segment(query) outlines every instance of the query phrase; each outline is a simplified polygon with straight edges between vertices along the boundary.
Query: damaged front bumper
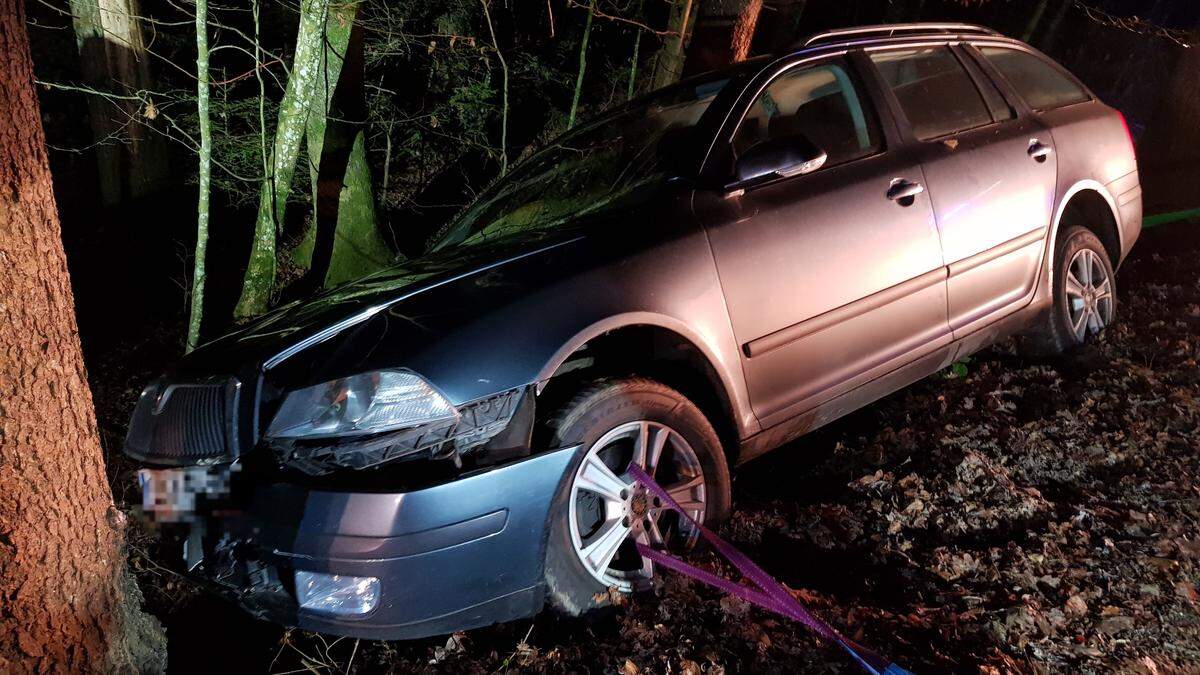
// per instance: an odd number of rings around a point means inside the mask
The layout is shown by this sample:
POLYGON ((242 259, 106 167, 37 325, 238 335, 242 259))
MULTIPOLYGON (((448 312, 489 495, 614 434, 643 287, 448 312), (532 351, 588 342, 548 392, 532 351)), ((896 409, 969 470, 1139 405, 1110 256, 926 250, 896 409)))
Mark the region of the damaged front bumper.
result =
POLYGON ((258 617, 319 632, 373 639, 407 639, 446 633, 529 616, 541 610, 544 597, 543 567, 546 532, 552 503, 576 448, 565 448, 464 475, 440 484, 405 492, 365 492, 333 491, 282 483, 246 487, 249 496, 236 511, 218 511, 188 523, 189 573, 258 617), (378 579, 378 597, 369 612, 354 617, 302 608, 296 598, 295 576, 297 571, 378 579))

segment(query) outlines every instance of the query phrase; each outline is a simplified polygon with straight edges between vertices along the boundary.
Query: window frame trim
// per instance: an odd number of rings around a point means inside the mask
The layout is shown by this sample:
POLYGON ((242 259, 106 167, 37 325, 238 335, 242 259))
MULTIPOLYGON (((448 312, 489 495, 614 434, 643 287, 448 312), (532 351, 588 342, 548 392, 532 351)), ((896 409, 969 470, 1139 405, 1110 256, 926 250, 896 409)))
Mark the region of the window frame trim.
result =
POLYGON ((1021 118, 1026 111, 1022 108, 1020 98, 1013 92, 1008 91, 987 72, 982 69, 974 55, 970 54, 965 44, 958 44, 951 47, 976 85, 994 122, 998 124, 1015 121, 1021 118), (1012 116, 1007 118, 997 119, 987 96, 984 91, 985 87, 990 87, 998 94, 1000 98, 1010 109, 1012 116))

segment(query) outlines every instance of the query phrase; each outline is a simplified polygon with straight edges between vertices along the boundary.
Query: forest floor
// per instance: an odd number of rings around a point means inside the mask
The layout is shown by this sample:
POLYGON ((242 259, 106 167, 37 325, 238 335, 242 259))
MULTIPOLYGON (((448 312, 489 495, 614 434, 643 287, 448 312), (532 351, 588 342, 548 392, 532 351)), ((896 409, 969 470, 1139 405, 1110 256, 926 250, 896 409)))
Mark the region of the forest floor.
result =
MULTIPOLYGON (((1119 319, 1094 346, 1070 357, 1037 363, 1017 356, 1011 346, 1002 344, 735 471, 734 517, 721 532, 828 621, 914 672, 1200 672, 1200 222, 1172 224, 1146 231, 1120 274, 1119 319)), ((550 615, 439 638, 390 643, 332 639, 253 621, 229 605, 195 592, 134 543, 133 561, 150 607, 168 627, 172 670, 258 672, 484 672, 509 671, 616 673, 857 672, 846 656, 799 626, 666 572, 654 594, 635 598, 613 615, 593 620, 566 620, 550 615)), ((143 343, 90 364, 106 446, 114 454, 150 360, 130 358, 143 343)), ((118 500, 134 496, 129 469, 113 456, 118 500)), ((727 575, 733 572, 712 551, 699 550, 692 560, 727 575)))

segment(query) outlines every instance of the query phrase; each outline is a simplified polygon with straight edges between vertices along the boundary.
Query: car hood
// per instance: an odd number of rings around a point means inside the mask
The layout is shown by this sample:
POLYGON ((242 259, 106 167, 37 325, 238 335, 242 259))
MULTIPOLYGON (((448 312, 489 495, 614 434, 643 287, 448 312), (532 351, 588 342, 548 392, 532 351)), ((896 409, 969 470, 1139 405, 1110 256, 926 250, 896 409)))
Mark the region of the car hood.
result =
POLYGON ((251 365, 267 370, 292 355, 362 322, 393 305, 424 291, 471 276, 521 258, 537 255, 581 238, 581 233, 576 228, 563 228, 552 236, 509 237, 499 242, 451 248, 422 257, 403 261, 364 278, 328 289, 310 298, 293 302, 275 309, 245 326, 201 346, 184 359, 179 371, 208 374, 251 365))

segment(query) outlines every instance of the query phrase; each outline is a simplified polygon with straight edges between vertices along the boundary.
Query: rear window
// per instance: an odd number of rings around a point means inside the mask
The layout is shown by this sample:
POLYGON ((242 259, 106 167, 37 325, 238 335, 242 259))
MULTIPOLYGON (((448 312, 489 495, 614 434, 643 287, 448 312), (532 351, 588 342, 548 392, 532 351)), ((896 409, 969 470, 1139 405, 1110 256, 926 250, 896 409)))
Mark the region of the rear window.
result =
POLYGON ((1045 110, 1090 100, 1088 93, 1057 67, 1028 52, 1002 47, 979 47, 980 52, 998 70, 1030 107, 1036 110, 1045 110))
POLYGON ((962 64, 946 46, 870 53, 870 57, 884 79, 894 92, 917 138, 927 140, 990 124, 993 120, 990 110, 962 64))

